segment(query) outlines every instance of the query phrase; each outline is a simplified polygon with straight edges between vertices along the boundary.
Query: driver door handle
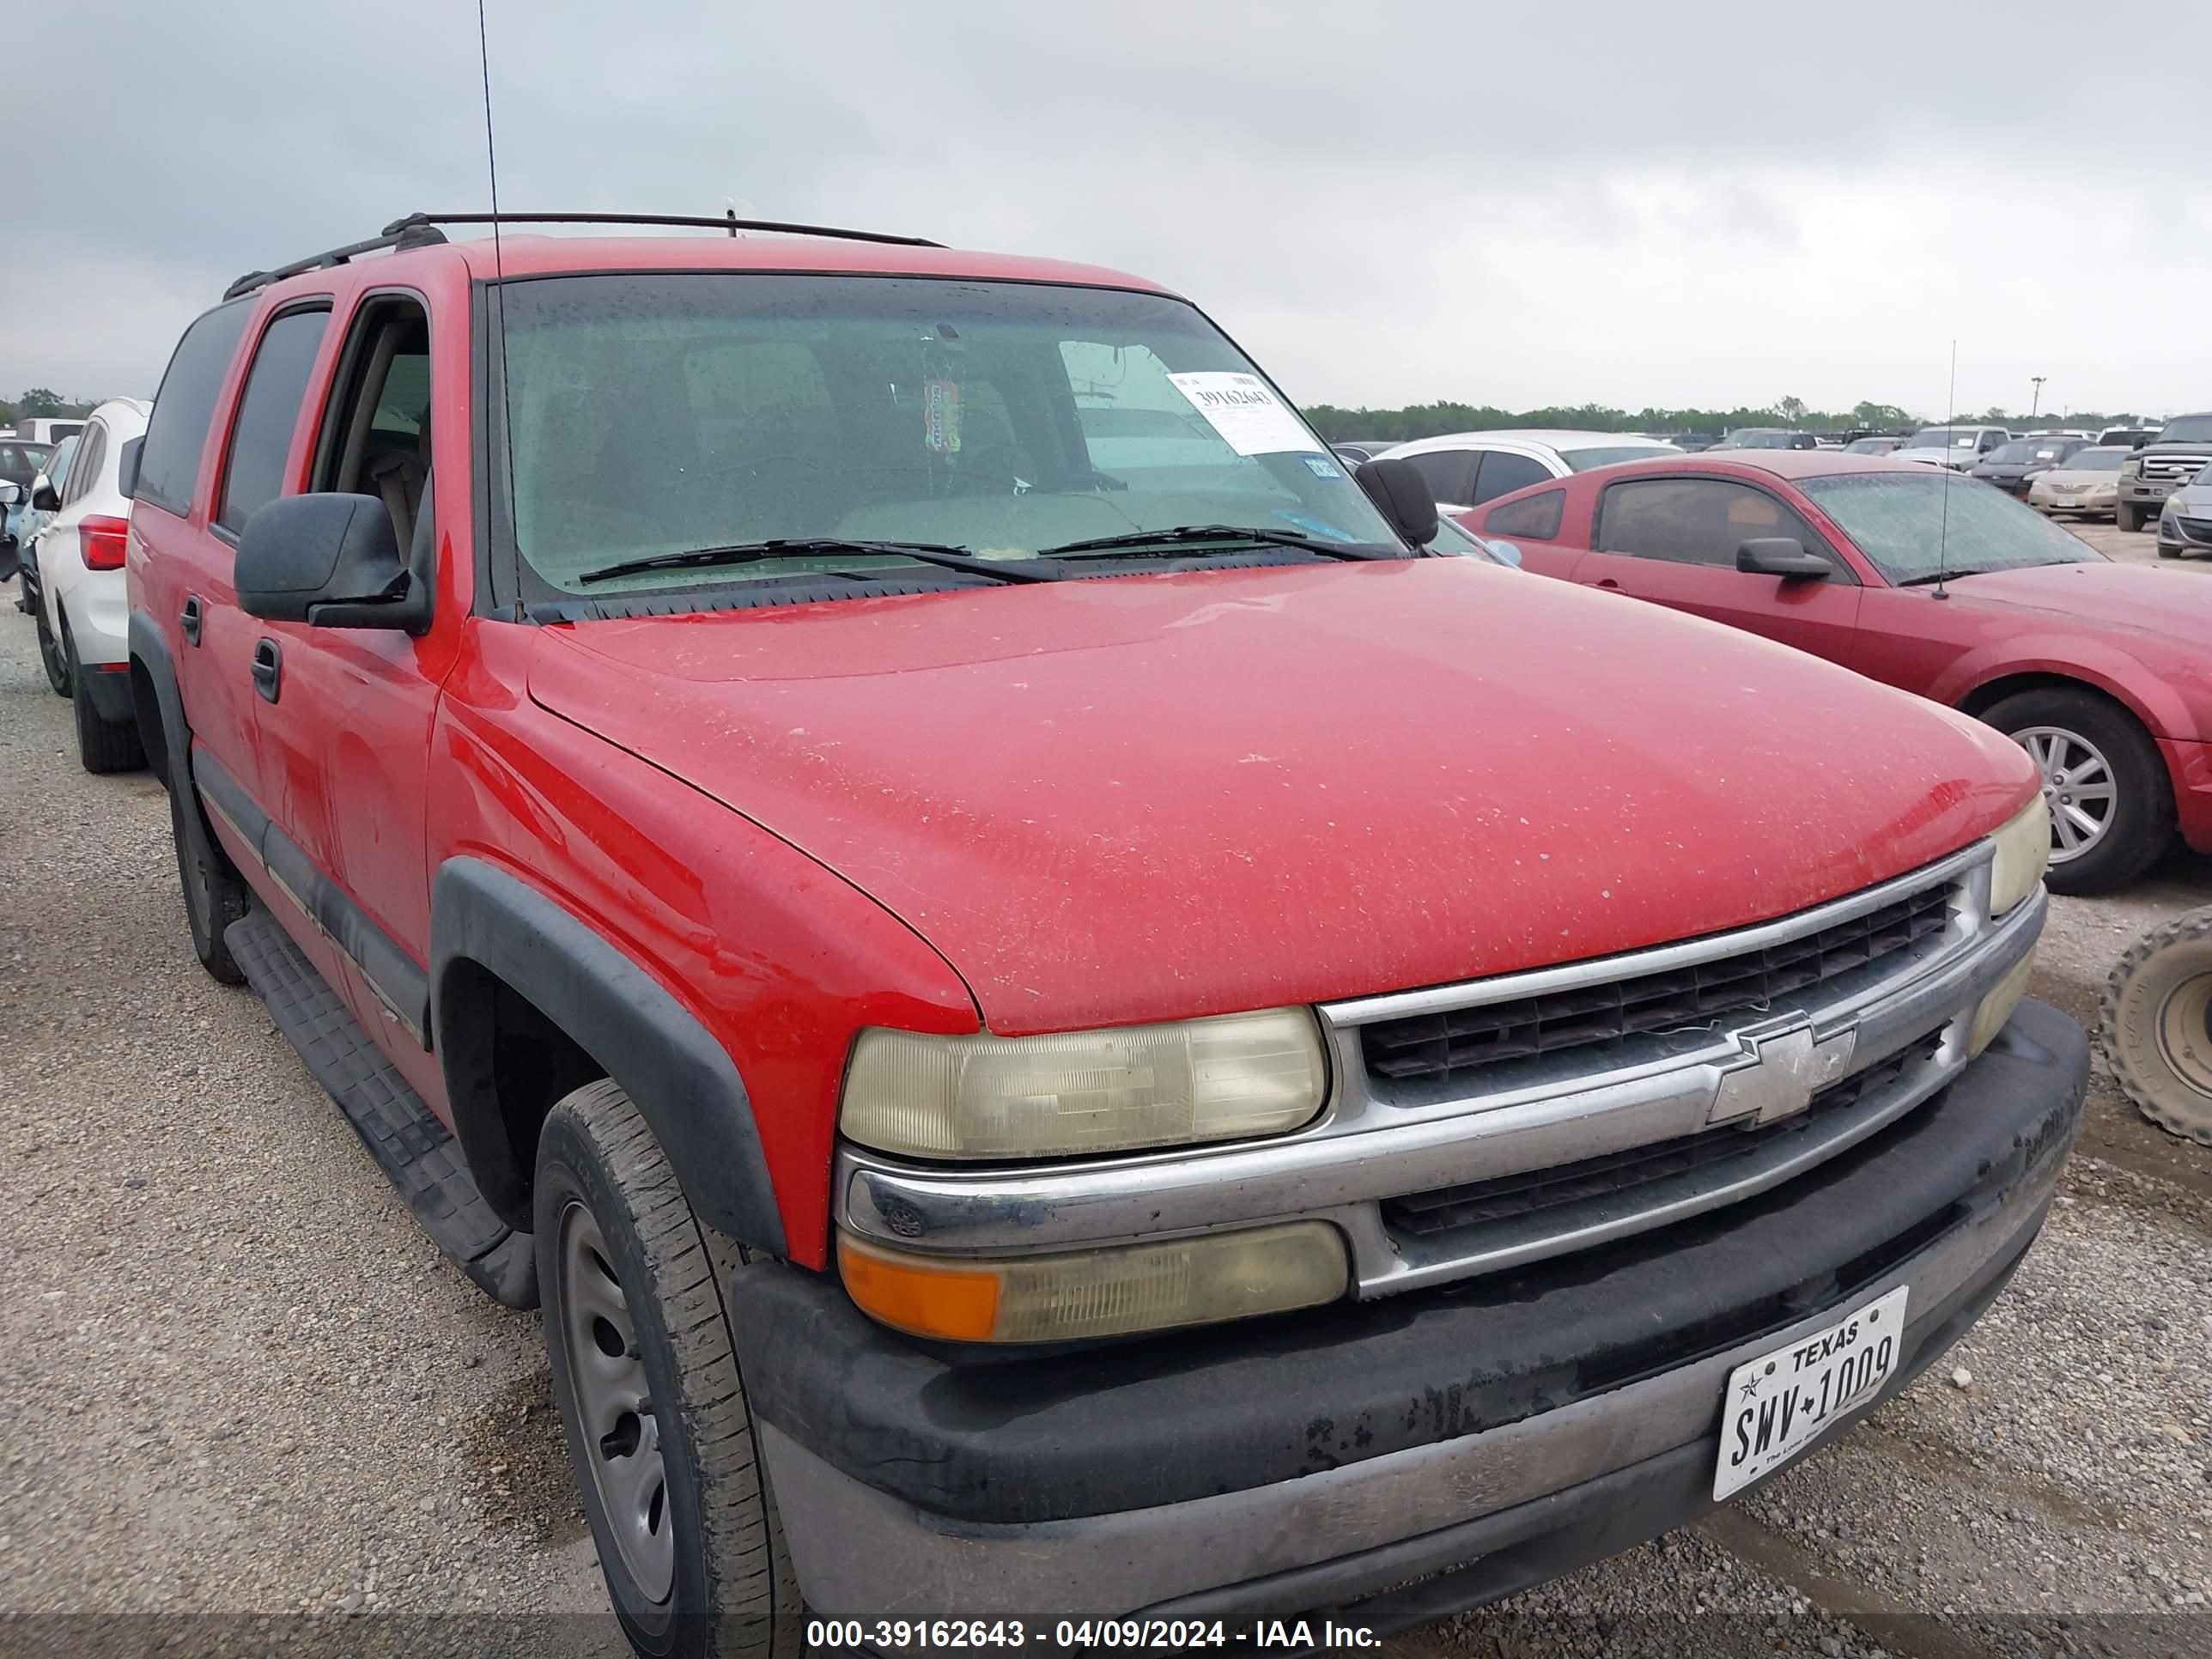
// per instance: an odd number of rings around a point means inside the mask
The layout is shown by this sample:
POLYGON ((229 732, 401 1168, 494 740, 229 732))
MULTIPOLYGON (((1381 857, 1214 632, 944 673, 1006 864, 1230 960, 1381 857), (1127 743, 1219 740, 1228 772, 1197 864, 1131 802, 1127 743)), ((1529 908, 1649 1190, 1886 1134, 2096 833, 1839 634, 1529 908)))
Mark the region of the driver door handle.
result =
POLYGON ((256 645, 251 665, 251 674, 258 691, 264 700, 273 704, 278 701, 281 692, 281 647, 276 641, 264 636, 256 645))
POLYGON ((189 595, 185 600, 179 614, 179 625, 186 642, 196 647, 200 644, 203 623, 203 609, 200 599, 196 595, 189 595))

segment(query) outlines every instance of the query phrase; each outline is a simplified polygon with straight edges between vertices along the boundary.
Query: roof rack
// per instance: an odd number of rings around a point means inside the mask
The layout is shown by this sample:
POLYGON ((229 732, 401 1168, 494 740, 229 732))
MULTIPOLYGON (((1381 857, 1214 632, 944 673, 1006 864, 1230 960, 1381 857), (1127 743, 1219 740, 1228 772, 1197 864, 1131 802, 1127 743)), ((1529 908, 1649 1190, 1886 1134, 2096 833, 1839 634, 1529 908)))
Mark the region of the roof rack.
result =
POLYGON ((230 284, 222 297, 227 302, 278 281, 313 270, 329 268, 347 263, 356 255, 387 248, 401 249, 443 243, 448 239, 428 222, 417 222, 412 218, 394 222, 380 235, 329 250, 270 270, 250 271, 230 284))
POLYGON ((744 229, 921 247, 939 247, 944 245, 927 239, 862 230, 789 222, 740 219, 732 210, 719 216, 580 212, 414 213, 391 222, 378 236, 318 253, 270 270, 251 271, 231 283, 222 296, 226 302, 292 276, 343 264, 359 254, 386 249, 402 249, 446 243, 448 239, 438 227, 447 225, 565 224, 658 226, 719 229, 733 237, 744 229))
POLYGON ((719 216, 583 212, 489 212, 453 214, 414 213, 386 227, 386 235, 443 225, 581 224, 659 226, 720 229, 734 238, 740 231, 751 230, 921 247, 939 247, 944 245, 927 239, 863 230, 790 222, 740 219, 733 209, 719 216))

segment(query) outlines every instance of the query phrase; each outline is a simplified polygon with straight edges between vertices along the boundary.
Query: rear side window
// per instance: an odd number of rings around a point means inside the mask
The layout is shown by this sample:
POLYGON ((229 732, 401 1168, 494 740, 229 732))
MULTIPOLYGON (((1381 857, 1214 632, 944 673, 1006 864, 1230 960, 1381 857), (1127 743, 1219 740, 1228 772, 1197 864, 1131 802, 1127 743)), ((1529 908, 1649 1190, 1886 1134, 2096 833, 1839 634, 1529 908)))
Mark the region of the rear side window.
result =
POLYGON ((1437 450, 1404 456, 1428 484, 1433 498, 1437 502, 1459 506, 1471 505, 1476 465, 1480 458, 1480 452, 1463 450, 1437 450))
POLYGON ((106 459, 107 432, 103 425, 94 422, 81 437, 78 453, 82 464, 72 465, 68 483, 58 490, 62 507, 69 507, 89 493, 97 483, 106 459))
POLYGON ((1486 533, 1504 536, 1516 535, 1540 540, 1555 539, 1560 530, 1565 497, 1565 489, 1552 489, 1493 509, 1483 522, 1486 533))
POLYGON ((330 315, 325 309, 288 312, 273 320, 263 335, 249 371, 230 441, 216 522, 235 534, 256 509, 276 499, 281 491, 283 469, 307 384, 330 315))
POLYGON ((206 313, 186 330, 164 374, 142 450, 137 500, 150 502, 179 516, 188 513, 212 413, 232 357, 252 307, 249 301, 240 300, 206 313))
POLYGON ((1475 492, 1468 500, 1470 505, 1487 501, 1532 484, 1542 483, 1553 476, 1549 469, 1533 459, 1508 452, 1494 451, 1485 453, 1475 485, 1475 492))

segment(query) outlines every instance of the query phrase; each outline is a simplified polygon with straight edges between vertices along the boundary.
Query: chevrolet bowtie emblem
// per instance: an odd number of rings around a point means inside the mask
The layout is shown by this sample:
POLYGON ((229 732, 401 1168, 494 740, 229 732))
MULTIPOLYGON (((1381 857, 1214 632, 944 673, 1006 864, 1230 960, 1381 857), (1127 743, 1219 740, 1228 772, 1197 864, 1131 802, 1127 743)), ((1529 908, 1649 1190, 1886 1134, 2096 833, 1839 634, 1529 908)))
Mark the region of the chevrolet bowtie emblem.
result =
POLYGON ((1856 1045, 1855 1028, 1816 1042, 1809 1022, 1801 1017, 1785 1023, 1738 1031, 1734 1039, 1748 1059, 1723 1069, 1708 1122, 1719 1123, 1747 1119, 1764 1124, 1805 1109, 1816 1092, 1844 1076, 1856 1045))

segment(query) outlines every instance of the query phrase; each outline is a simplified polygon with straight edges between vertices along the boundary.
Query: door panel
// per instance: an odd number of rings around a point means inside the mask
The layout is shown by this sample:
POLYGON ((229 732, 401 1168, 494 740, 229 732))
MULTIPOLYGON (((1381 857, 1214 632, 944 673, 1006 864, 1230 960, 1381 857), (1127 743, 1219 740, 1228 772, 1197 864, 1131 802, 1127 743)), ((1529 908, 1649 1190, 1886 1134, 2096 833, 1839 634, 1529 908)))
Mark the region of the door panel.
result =
POLYGON ((1583 555, 1573 574, 1576 580, 1707 617, 1840 663, 1850 660, 1858 620, 1862 588, 1825 580, 1790 580, 1744 574, 1730 568, 1681 563, 1595 551, 1583 555))

